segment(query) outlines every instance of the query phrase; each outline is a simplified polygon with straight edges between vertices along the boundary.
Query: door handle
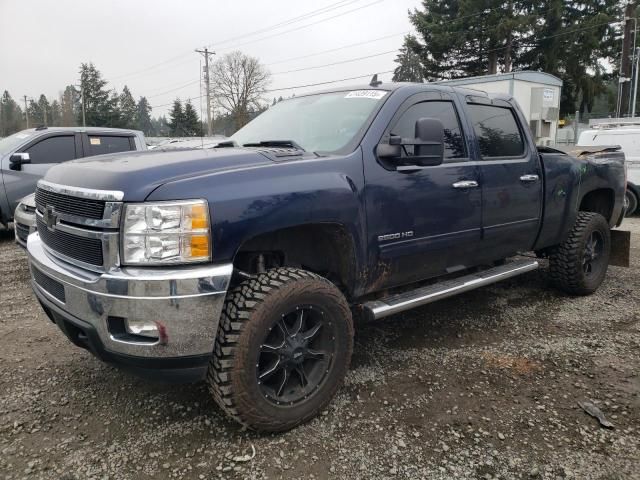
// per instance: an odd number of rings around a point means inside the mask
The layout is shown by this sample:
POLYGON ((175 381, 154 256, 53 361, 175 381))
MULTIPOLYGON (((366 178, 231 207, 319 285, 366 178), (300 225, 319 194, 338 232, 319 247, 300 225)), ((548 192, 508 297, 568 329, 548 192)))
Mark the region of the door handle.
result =
POLYGON ((466 180, 464 181, 459 181, 455 183, 452 184, 453 188, 460 189, 464 189, 475 188, 479 186, 478 182, 473 180, 466 180))
POLYGON ((523 175, 520 177, 520 181, 526 183, 535 182, 539 180, 539 176, 535 174, 525 174, 527 175, 523 175))

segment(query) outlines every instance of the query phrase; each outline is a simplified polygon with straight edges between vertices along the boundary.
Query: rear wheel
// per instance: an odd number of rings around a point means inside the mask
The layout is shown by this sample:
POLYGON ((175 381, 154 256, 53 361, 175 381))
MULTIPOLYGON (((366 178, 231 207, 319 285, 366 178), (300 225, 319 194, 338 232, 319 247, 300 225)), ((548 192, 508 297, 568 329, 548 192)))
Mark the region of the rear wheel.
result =
POLYGON ((328 280, 307 271, 288 268, 279 268, 268 271, 242 283, 228 294, 221 320, 207 379, 214 398, 227 414, 244 425, 258 430, 271 431, 287 430, 312 418, 330 402, 341 383, 348 368, 353 347, 353 327, 350 309, 342 293, 328 280))
POLYGON ((626 216, 630 216, 634 214, 638 207, 638 198, 634 192, 628 189, 627 189, 625 197, 625 204, 627 208, 626 212, 626 216))
POLYGON ((610 253, 610 230, 607 222, 602 215, 590 212, 579 212, 575 224, 568 237, 562 244, 554 248, 549 255, 550 278, 559 288, 568 293, 576 295, 585 295, 593 293, 601 284, 605 278, 608 266, 610 253))

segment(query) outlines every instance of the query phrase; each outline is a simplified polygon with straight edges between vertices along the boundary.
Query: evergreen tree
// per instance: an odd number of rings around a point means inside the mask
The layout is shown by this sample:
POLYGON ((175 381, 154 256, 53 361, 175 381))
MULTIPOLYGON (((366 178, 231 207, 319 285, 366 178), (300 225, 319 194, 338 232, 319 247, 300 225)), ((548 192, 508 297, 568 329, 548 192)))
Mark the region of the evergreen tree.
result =
POLYGON ((14 100, 6 89, 0 98, 0 137, 8 136, 23 129, 24 127, 23 113, 19 105, 14 100))
POLYGON ((137 114, 138 112, 136 103, 127 86, 124 86, 122 93, 119 97, 119 126, 122 128, 135 129, 137 124, 137 114))
POLYGON ((140 97, 140 98, 136 107, 135 124, 137 129, 143 131, 145 135, 152 136, 156 134, 150 115, 152 109, 147 100, 146 97, 140 97))
POLYGON ((151 119, 152 129, 154 135, 159 136, 170 136, 171 134, 169 125, 165 116, 160 117, 151 119))
POLYGON ((62 126, 62 116, 60 103, 56 100, 52 100, 50 107, 50 112, 48 120, 48 124, 52 126, 62 126))
MULTIPOLYGON (((108 126, 113 124, 114 115, 117 111, 113 106, 117 107, 117 94, 116 97, 116 105, 114 105, 114 100, 113 95, 105 88, 107 83, 103 78, 101 74, 92 63, 87 64, 83 63, 80 70, 80 79, 81 87, 84 97, 84 105, 86 122, 86 126, 108 126)), ((82 125, 82 111, 78 112, 78 123, 82 125)))
POLYGON ((618 14, 617 0, 544 0, 537 2, 530 0, 456 0, 423 0, 423 9, 410 13, 410 19, 419 34, 419 38, 408 37, 404 46, 419 56, 425 78, 432 80, 482 75, 526 69, 539 70, 556 75, 564 81, 560 110, 564 113, 591 109, 595 97, 605 91, 606 76, 601 61, 605 60, 612 64, 616 64, 616 32, 613 22, 618 14))
POLYGON ((517 63, 518 67, 544 71, 555 75, 563 79, 561 106, 561 113, 572 113, 577 110, 590 112, 597 96, 606 93, 606 83, 608 79, 601 62, 616 63, 619 55, 619 41, 616 30, 612 23, 619 15, 619 6, 616 0, 585 0, 581 1, 547 0, 540 4, 536 4, 535 12, 538 18, 535 37, 517 63))
POLYGON ((179 98, 175 100, 169 115, 170 119, 168 123, 170 134, 172 136, 185 136, 184 123, 184 114, 182 104, 179 98))
POLYGON ((82 116, 80 100, 80 94, 73 85, 68 85, 60 96, 61 126, 69 127, 78 125, 82 125, 82 116))
POLYGON ((184 123, 185 136, 201 136, 202 134, 201 124, 198 115, 196 111, 192 105, 190 99, 185 103, 183 118, 184 123))
POLYGON ((120 107, 120 96, 117 91, 114 89, 109 92, 109 95, 107 105, 107 115, 103 126, 114 128, 123 128, 120 107))
POLYGON ((27 109, 29 120, 29 126, 33 128, 44 125, 44 116, 40 108, 39 104, 32 99, 30 99, 28 105, 27 109))
POLYGON ((46 97, 42 94, 39 98, 37 102, 32 101, 30 102, 29 111, 30 123, 34 126, 45 126, 50 125, 50 121, 51 109, 50 105, 46 97))
POLYGON ((413 51, 410 46, 416 42, 415 38, 412 36, 407 36, 395 61, 399 65, 395 68, 392 80, 395 82, 423 82, 422 66, 420 56, 413 51))

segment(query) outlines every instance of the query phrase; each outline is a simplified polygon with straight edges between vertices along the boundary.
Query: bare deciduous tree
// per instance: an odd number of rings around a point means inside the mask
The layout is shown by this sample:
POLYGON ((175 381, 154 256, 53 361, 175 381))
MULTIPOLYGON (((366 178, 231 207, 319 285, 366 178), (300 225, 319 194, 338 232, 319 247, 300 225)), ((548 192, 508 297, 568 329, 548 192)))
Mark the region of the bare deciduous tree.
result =
POLYGON ((249 111, 260 109, 260 101, 270 81, 270 73, 262 66, 257 58, 246 55, 239 51, 235 51, 225 55, 213 64, 210 68, 211 83, 214 95, 218 105, 233 117, 236 129, 240 128, 248 122, 249 111))

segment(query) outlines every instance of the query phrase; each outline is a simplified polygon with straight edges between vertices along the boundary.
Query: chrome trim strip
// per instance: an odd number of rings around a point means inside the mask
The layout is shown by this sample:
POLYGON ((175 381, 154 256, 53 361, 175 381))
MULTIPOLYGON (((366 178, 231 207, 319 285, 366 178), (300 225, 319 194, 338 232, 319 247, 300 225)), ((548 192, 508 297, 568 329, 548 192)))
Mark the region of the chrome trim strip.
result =
POLYGON ((514 262, 503 266, 497 267, 478 273, 424 287, 408 292, 364 303, 363 307, 371 314, 374 319, 379 319, 414 308, 478 288, 537 269, 540 264, 536 261, 523 260, 514 262))
POLYGON ((38 187, 53 192, 77 197, 109 202, 119 202, 123 200, 124 196, 124 192, 120 191, 115 191, 91 189, 82 187, 68 186, 58 184, 43 180, 38 180, 38 187))
MULTIPOLYGON (((119 223, 120 217, 123 207, 123 203, 113 202, 106 202, 105 204, 103 218, 101 219, 95 219, 73 215, 57 211, 56 214, 60 220, 78 225, 101 228, 109 228, 114 229, 119 228, 119 223)), ((36 206, 36 211, 42 214, 42 213, 36 206)))

